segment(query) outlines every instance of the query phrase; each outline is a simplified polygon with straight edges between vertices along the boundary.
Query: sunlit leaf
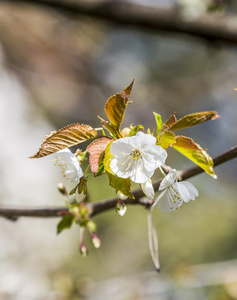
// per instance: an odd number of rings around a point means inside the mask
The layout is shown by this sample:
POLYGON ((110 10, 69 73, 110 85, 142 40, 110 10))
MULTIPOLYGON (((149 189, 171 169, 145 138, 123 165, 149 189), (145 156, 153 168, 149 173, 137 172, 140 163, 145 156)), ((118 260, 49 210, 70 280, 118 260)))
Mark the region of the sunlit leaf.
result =
POLYGON ((94 141, 87 147, 87 151, 90 153, 89 158, 91 170, 94 174, 97 174, 100 162, 107 145, 111 140, 112 139, 105 137, 103 137, 94 141))
POLYGON ((185 116, 181 118, 173 124, 170 128, 170 130, 176 130, 185 128, 193 126, 209 120, 213 120, 218 118, 220 117, 217 113, 216 111, 204 111, 206 112, 193 113, 185 116))
POLYGON ((170 128, 176 121, 175 113, 173 113, 161 127, 159 131, 158 132, 157 137, 158 141, 159 139, 164 132, 169 130, 170 128))
POLYGON ((105 111, 107 116, 113 127, 118 131, 123 120, 126 108, 128 104, 129 97, 132 89, 133 84, 134 80, 128 87, 124 89, 124 91, 110 97, 107 101, 105 107, 105 111))
POLYGON ((182 136, 178 136, 176 137, 176 141, 172 146, 172 147, 191 160, 196 164, 199 166, 210 175, 215 178, 216 178, 216 176, 213 168, 214 166, 212 158, 209 155, 201 146, 194 142, 192 138, 182 136))
POLYGON ((134 196, 132 195, 131 188, 131 182, 129 178, 123 179, 125 178, 121 178, 108 172, 107 173, 109 180, 109 184, 118 191, 121 191, 122 193, 130 198, 134 199, 134 196))
POLYGON ((157 126, 156 134, 159 132, 162 126, 162 119, 160 114, 153 112, 153 114, 154 114, 157 126))
POLYGON ((113 141, 109 142, 106 148, 105 152, 104 161, 103 160, 105 170, 110 173, 114 175, 116 174, 111 170, 110 165, 112 158, 114 157, 110 150, 110 147, 112 143, 112 142, 113 141))
POLYGON ((88 125, 78 124, 72 124, 67 126, 63 128, 58 131, 54 131, 49 134, 45 138, 42 142, 39 150, 35 155, 30 157, 31 158, 38 158, 43 157, 56 152, 65 148, 67 148, 81 143, 94 138, 97 136, 97 131, 88 125))
POLYGON ((73 222, 73 218, 75 218, 70 214, 66 215, 60 220, 60 221, 57 225, 57 234, 61 233, 64 229, 68 229, 72 226, 73 222))
POLYGON ((102 118, 98 116, 98 118, 99 118, 104 129, 105 129, 109 132, 110 136, 117 139, 118 138, 120 138, 119 132, 115 127, 114 129, 113 125, 110 125, 109 122, 106 121, 102 118))
POLYGON ((135 79, 133 79, 133 80, 129 86, 124 89, 124 92, 127 97, 129 97, 131 93, 135 79))
POLYGON ((130 138, 130 136, 134 136, 139 130, 144 130, 144 127, 142 125, 139 125, 132 127, 128 135, 130 138))
POLYGON ((170 146, 174 143, 176 142, 175 134, 173 132, 169 131, 164 131, 164 133, 160 136, 157 144, 160 146, 164 149, 168 148, 170 146))

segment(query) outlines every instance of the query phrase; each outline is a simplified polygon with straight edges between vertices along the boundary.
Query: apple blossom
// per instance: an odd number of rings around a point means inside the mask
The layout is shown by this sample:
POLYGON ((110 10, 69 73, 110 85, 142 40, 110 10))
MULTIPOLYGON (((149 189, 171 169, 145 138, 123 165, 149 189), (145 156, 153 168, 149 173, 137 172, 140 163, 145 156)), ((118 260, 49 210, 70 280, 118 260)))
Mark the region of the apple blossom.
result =
MULTIPOLYGON (((79 162, 77 158, 75 156, 68 148, 61 150, 53 155, 57 157, 53 160, 54 163, 62 168, 61 172, 64 178, 65 178, 71 182, 75 182, 79 185, 80 180, 83 176, 84 175, 79 162)), ((77 202, 79 203, 84 200, 85 197, 84 190, 79 194, 79 193, 68 194, 66 191, 67 195, 65 193, 65 189, 64 193, 67 197, 70 204, 77 202)))
POLYGON ((163 190, 159 196, 157 198, 152 206, 153 210, 154 206, 158 205, 161 211, 164 212, 168 212, 176 210, 182 205, 183 201, 185 202, 189 202, 189 200, 195 200, 195 197, 198 196, 198 191, 194 186, 194 185, 190 183, 185 181, 179 182, 177 182, 178 177, 176 169, 172 169, 168 174, 161 182, 159 189, 159 190, 163 190))
POLYGON ((71 182, 79 182, 80 178, 83 176, 83 172, 80 166, 79 162, 75 156, 70 150, 66 148, 57 152, 54 154, 56 157, 53 161, 54 163, 62 168, 62 175, 71 182))
POLYGON ((167 157, 166 151, 161 147, 156 144, 156 138, 149 134, 145 134, 142 132, 138 132, 135 136, 118 139, 113 142, 110 147, 110 151, 114 156, 111 161, 110 166, 111 170, 119 177, 124 178, 130 178, 133 182, 138 183, 144 183, 148 181, 152 176, 157 168, 164 164, 167 157))

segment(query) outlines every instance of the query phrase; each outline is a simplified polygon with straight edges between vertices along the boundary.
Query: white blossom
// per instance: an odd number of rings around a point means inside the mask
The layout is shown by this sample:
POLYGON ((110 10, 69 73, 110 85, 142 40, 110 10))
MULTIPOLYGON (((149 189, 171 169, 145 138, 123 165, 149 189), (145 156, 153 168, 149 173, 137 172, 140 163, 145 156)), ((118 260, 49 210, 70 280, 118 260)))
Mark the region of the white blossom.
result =
POLYGON ((60 166, 62 170, 61 172, 64 178, 68 179, 71 182, 76 182, 78 183, 80 179, 83 175, 83 172, 80 166, 79 162, 75 156, 68 148, 61 150, 53 155, 57 157, 53 160, 54 164, 60 166))
POLYGON ((162 181, 160 185, 159 190, 163 190, 157 198, 152 206, 153 210, 154 206, 158 205, 161 211, 164 212, 168 212, 176 210, 181 206, 183 202, 189 202, 189 200, 195 200, 195 197, 199 196, 198 195, 198 191, 194 186, 194 185, 190 183, 185 181, 179 182, 177 182, 178 177, 176 169, 172 169, 168 174, 162 181))
MULTIPOLYGON (((60 167, 61 167, 61 172, 64 178, 71 182, 76 182, 77 185, 80 181, 81 177, 84 175, 79 162, 77 158, 75 156, 68 148, 61 150, 54 154, 55 158, 56 157, 53 161, 54 163, 60 167)), ((80 194, 76 192, 77 193, 69 194, 67 195, 67 199, 69 203, 69 204, 73 204, 77 202, 79 203, 84 200, 85 196, 86 196, 83 191, 80 194)))
POLYGON ((161 147, 156 144, 156 138, 149 134, 145 134, 139 131, 135 136, 122 138, 114 141, 110 147, 110 151, 114 156, 111 161, 110 166, 111 170, 119 177, 124 178, 130 178, 133 182, 138 183, 144 183, 148 181, 152 176, 157 168, 164 164, 167 157, 166 151, 161 147))
POLYGON ((154 189, 152 183, 152 182, 153 181, 150 180, 146 181, 147 182, 141 184, 142 191, 143 191, 147 198, 152 199, 154 198, 154 189))

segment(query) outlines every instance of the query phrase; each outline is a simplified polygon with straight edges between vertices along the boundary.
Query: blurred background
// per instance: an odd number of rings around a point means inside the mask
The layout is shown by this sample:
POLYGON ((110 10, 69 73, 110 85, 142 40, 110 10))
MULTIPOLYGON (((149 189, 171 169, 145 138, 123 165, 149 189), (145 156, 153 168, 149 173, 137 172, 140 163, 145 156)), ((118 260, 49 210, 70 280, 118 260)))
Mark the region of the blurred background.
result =
MULTIPOLYGON (((105 117, 104 105, 108 97, 122 90, 135 78, 131 99, 133 103, 127 109, 124 126, 131 124, 155 128, 154 111, 162 115, 164 121, 176 110, 178 118, 189 113, 208 110, 216 110, 222 118, 179 132, 191 137, 213 157, 236 145, 237 109, 237 93, 234 89, 237 85, 237 49, 235 45, 216 43, 185 35, 164 33, 108 23, 91 17, 67 15, 52 9, 26 4, 9 3, 0 1, 0 137, 1 141, 0 160, 0 206, 17 208, 32 207, 64 207, 64 198, 57 192, 57 184, 61 179, 58 169, 53 166, 50 157, 33 160, 27 158, 36 153, 45 135, 66 125, 77 122, 99 127, 100 123, 96 116, 105 117)), ((156 274, 149 252, 147 233, 147 215, 145 207, 129 206, 126 215, 122 218, 113 211, 106 212, 94 218, 102 245, 98 250, 93 248, 88 235, 85 241, 89 249, 89 256, 84 258, 79 255, 79 229, 75 226, 56 236, 57 218, 20 218, 16 223, 0 217, 0 300, 40 300, 109 299, 210 300, 237 299, 237 250, 236 189, 237 163, 234 159, 215 168, 217 181, 204 173, 189 180, 199 189, 199 197, 175 213, 163 214, 156 208, 153 213, 153 222, 158 234, 161 272, 156 274)), ((132 0, 128 2, 151 7, 166 9, 177 7, 186 18, 200 17, 205 14, 236 18, 237 10, 237 1, 191 1, 132 0)), ((95 178, 90 175, 89 182, 90 199, 94 202, 115 196, 114 190, 108 186, 108 180, 104 177, 95 178)), ((194 165, 172 149, 168 149, 168 164, 178 170, 194 165)))

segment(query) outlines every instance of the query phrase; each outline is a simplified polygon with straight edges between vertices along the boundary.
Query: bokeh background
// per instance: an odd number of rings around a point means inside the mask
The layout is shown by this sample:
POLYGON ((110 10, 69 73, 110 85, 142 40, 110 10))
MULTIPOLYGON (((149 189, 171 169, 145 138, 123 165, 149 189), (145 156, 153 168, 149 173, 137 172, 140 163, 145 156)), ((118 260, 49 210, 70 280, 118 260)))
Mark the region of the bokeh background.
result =
MULTIPOLYGON (((57 192, 57 184, 61 179, 58 169, 53 166, 50 157, 30 161, 29 156, 35 154, 43 137, 51 131, 75 122, 100 126, 97 116, 105 117, 104 105, 108 97, 122 90, 135 78, 135 83, 131 97, 133 101, 126 113, 124 126, 131 124, 143 124, 146 129, 155 127, 153 111, 160 113, 165 121, 175 110, 178 117, 197 111, 216 110, 222 118, 184 130, 180 133, 194 138, 213 157, 236 145, 237 109, 237 93, 234 89, 237 85, 237 46, 209 42, 189 36, 163 33, 116 25, 82 16, 74 17, 60 13, 52 9, 25 4, 11 4, 0 2, 0 138, 1 142, 0 159, 0 207, 64 207, 64 198, 57 192)), ((233 160, 216 167, 217 181, 203 173, 189 180, 199 189, 199 197, 175 213, 163 214, 157 209, 153 211, 153 222, 158 234, 161 274, 156 273, 150 257, 147 234, 147 215, 145 207, 130 206, 123 218, 112 211, 96 216, 97 232, 102 242, 100 249, 94 249, 88 236, 86 240, 90 255, 84 259, 79 253, 79 229, 75 226, 56 236, 57 219, 35 218, 21 218, 15 222, 0 218, 0 300, 41 300, 107 299, 214 300, 237 299, 237 250, 236 189, 237 161, 233 160)), ((213 1, 224 5, 216 11, 206 12, 212 1, 140 1, 141 5, 169 8, 174 5, 180 5, 187 16, 194 18, 205 13, 236 17, 237 9, 236 1, 213 1)), ((99 201, 116 195, 105 177, 95 178, 90 175, 89 190, 91 201, 99 201)), ((170 148, 167 163, 178 169, 189 167, 192 163, 170 148)))

